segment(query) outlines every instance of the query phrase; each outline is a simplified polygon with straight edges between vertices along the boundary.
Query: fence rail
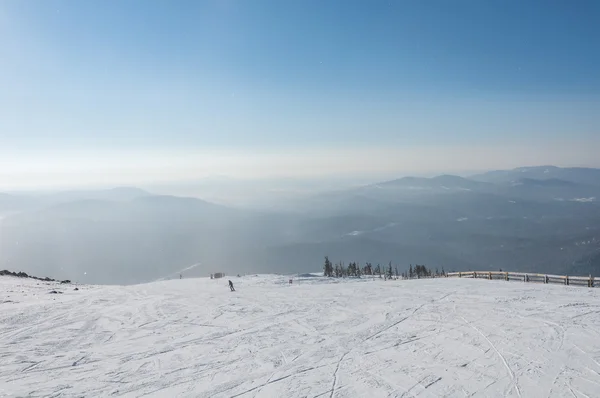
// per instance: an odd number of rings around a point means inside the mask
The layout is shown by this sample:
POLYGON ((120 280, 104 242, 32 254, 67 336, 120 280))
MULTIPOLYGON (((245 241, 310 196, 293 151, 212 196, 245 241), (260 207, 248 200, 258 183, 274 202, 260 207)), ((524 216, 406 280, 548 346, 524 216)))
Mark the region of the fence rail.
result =
POLYGON ((446 274, 447 277, 472 278, 495 280, 501 280, 512 281, 516 280, 526 282, 549 283, 581 286, 594 287, 595 283, 594 276, 576 276, 558 275, 531 273, 511 272, 486 271, 470 271, 466 272, 451 272, 446 274))

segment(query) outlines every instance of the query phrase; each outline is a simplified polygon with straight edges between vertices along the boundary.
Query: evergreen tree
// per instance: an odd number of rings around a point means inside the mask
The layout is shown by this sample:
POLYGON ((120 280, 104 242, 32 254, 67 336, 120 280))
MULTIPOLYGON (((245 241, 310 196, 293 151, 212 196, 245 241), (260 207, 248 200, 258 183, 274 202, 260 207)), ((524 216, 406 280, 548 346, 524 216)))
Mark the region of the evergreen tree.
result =
POLYGON ((432 270, 427 268, 425 265, 415 265, 414 272, 415 276, 418 278, 427 277, 431 277, 432 275, 432 270))
POLYGON ((442 276, 445 276, 445 271, 443 266, 441 272, 442 276))
POLYGON ((387 278, 390 279, 392 278, 393 274, 392 268, 392 264, 390 260, 387 272, 387 278))
POLYGON ((423 275, 423 267, 424 266, 416 264, 418 265, 415 265, 414 272, 416 275, 417 279, 420 279, 423 275))
POLYGON ((412 279, 414 275, 412 264, 411 263, 409 270, 409 278, 412 279))
POLYGON ((329 259, 328 260, 328 256, 325 256, 324 275, 324 276, 331 277, 333 276, 333 265, 329 259))

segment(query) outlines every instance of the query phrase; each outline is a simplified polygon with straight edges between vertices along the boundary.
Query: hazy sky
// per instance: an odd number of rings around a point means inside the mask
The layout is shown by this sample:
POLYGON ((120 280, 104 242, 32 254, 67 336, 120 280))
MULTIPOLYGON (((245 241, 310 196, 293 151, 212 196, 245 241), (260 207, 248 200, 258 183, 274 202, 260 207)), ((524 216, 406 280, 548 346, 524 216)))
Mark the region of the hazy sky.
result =
POLYGON ((325 173, 455 171, 543 164, 600 166, 600 72, 600 2, 595 0, 391 1, 226 1, 0 0, 0 175, 2 186, 85 182, 124 183, 170 179, 187 179, 212 174, 252 177, 283 175, 313 176, 325 173))

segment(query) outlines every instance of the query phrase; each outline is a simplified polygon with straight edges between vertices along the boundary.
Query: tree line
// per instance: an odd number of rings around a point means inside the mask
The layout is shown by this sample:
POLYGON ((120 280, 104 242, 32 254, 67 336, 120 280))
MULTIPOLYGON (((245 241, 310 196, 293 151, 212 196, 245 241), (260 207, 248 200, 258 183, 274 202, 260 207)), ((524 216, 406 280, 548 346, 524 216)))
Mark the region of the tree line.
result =
POLYGON ((408 270, 399 273, 397 265, 393 267, 391 260, 386 268, 378 264, 374 267, 372 263, 368 262, 363 266, 356 262, 350 262, 347 266, 342 262, 334 264, 329 260, 328 256, 325 256, 324 272, 324 276, 340 278, 347 277, 376 276, 387 279, 403 279, 424 278, 438 276, 445 276, 445 271, 442 266, 441 273, 438 268, 434 270, 423 265, 410 265, 408 270))

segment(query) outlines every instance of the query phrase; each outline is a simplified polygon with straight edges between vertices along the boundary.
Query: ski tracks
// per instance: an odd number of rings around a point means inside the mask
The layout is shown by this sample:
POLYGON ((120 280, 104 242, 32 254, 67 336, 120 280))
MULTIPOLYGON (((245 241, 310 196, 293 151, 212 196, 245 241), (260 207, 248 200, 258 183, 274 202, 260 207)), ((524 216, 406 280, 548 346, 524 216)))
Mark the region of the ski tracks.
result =
POLYGON ((410 314, 391 324, 387 326, 373 334, 365 338, 363 342, 370 340, 380 335, 410 318, 416 314, 420 310, 427 305, 433 304, 437 302, 441 301, 446 298, 455 293, 453 292, 442 295, 444 296, 436 299, 432 299, 430 302, 424 303, 413 309, 413 310, 410 314))
POLYGON ((333 380, 330 398, 332 398, 335 396, 336 390, 338 387, 338 379, 337 375, 340 367, 340 365, 344 359, 349 353, 351 351, 348 351, 342 355, 338 361, 333 375, 333 380))
POLYGON ((479 329, 470 322, 465 319, 462 315, 458 315, 467 325, 473 329, 480 335, 485 339, 490 346, 496 353, 501 360, 509 375, 511 379, 511 387, 514 387, 516 392, 519 397, 521 397, 521 393, 518 384, 518 380, 515 374, 511 368, 508 364, 504 356, 500 352, 497 348, 487 336, 479 329))
MULTIPOLYGON (((191 279, 124 287, 97 287, 37 298, 38 302, 3 307, 0 316, 0 386, 8 396, 134 396, 259 397, 267 396, 339 398, 349 396, 448 396, 473 395, 538 397, 542 394, 594 396, 600 382, 600 336, 594 316, 581 316, 564 331, 574 309, 559 305, 574 300, 575 291, 553 287, 551 298, 547 287, 472 280, 373 281, 299 282, 282 288, 272 276, 242 279, 235 297, 216 281, 191 279), (516 299, 525 295, 536 297, 525 305, 516 299), (566 365, 557 375, 559 360, 566 365), (542 391, 536 386, 552 386, 542 391)), ((600 290, 585 299, 600 306, 600 290)))

